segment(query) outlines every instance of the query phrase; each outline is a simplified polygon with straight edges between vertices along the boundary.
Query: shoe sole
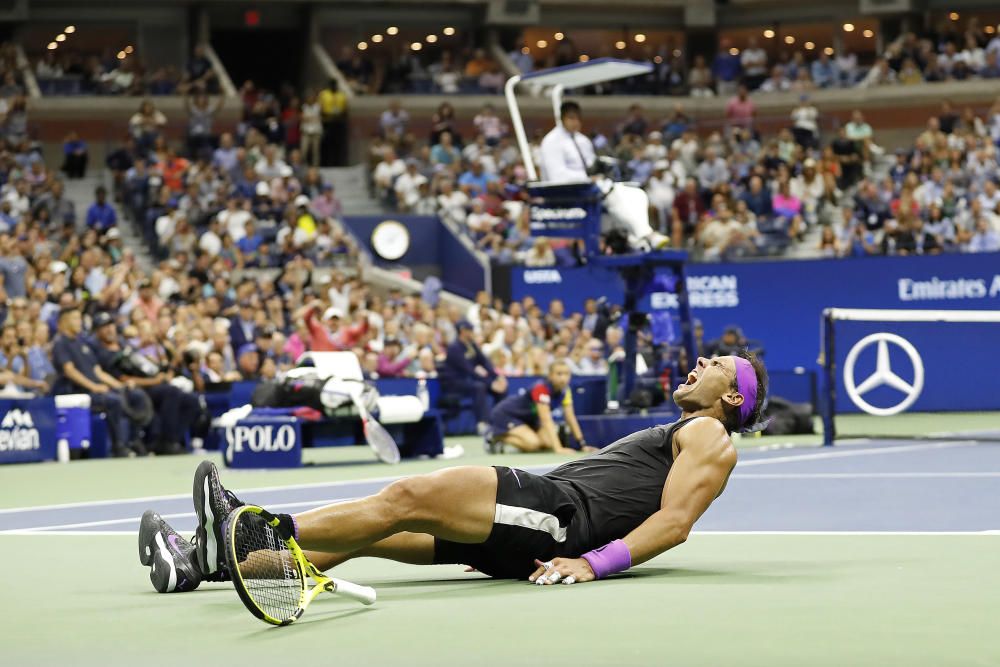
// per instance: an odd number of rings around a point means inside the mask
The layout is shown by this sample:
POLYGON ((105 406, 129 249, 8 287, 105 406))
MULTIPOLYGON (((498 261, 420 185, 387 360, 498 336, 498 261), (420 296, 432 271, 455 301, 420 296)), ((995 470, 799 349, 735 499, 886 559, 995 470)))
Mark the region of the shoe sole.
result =
POLYGON ((158 516, 153 510, 147 510, 142 516, 138 537, 138 551, 140 563, 144 566, 150 566, 153 561, 153 548, 154 535, 158 533, 158 516))
POLYGON ((216 517, 210 504, 211 491, 210 486, 213 473, 217 474, 214 464, 209 461, 203 461, 197 468, 193 485, 193 494, 194 506, 198 520, 196 531, 197 543, 196 552, 196 563, 204 576, 213 575, 218 569, 218 545, 215 533, 215 526, 226 517, 216 517))

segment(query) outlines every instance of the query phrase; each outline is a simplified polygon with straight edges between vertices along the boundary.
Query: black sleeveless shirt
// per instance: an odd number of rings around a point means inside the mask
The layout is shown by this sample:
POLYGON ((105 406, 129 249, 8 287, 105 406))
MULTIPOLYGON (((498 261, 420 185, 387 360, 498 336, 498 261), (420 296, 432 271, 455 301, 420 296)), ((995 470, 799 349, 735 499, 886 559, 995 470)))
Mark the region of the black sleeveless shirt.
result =
MULTIPOLYGON (((666 479, 673 462, 672 439, 676 431, 695 418, 688 418, 669 424, 648 428, 625 437, 589 456, 568 462, 543 476, 556 482, 570 496, 586 518, 584 528, 590 535, 580 537, 594 548, 623 537, 660 509, 666 479)), ((578 513, 574 523, 581 518, 578 513)))

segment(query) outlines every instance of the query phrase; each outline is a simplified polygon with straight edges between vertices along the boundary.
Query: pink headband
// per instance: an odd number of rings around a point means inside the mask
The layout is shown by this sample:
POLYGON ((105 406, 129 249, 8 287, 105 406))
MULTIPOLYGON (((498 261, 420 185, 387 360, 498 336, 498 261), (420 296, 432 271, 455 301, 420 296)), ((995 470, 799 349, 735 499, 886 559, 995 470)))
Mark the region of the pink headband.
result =
POLYGON ((734 356, 738 392, 743 396, 744 400, 740 407, 740 424, 743 428, 750 426, 749 422, 757 402, 757 377, 752 365, 749 361, 741 357, 734 356))

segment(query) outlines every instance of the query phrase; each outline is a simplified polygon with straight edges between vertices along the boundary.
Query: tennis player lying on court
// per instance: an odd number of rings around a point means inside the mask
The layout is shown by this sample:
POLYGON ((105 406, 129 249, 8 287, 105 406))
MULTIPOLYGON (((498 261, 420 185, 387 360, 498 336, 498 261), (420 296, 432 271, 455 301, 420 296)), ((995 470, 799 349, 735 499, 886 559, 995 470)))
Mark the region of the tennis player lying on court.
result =
MULTIPOLYGON (((634 433, 589 456, 573 460, 542 476, 507 467, 457 467, 395 481, 373 496, 292 515, 278 515, 280 533, 294 536, 310 560, 322 571, 356 557, 373 556, 414 564, 465 564, 497 578, 526 578, 538 584, 586 582, 606 577, 646 561, 684 542, 694 524, 723 490, 738 458, 729 434, 756 425, 766 396, 767 378, 763 364, 749 353, 712 359, 699 358, 696 367, 672 395, 682 413, 679 421, 634 433)), ((221 520, 242 503, 222 487, 212 463, 204 462, 195 474, 195 504, 199 520, 194 547, 182 541, 162 519, 150 512, 144 518, 140 541, 140 559, 171 561, 174 571, 200 571, 202 578, 224 578, 221 520), (181 546, 161 556, 165 543, 181 546), (193 550, 197 568, 191 565, 193 550)), ((155 570, 151 577, 158 591, 171 588, 156 583, 155 570)))
POLYGON ((597 451, 586 444, 575 414, 570 386, 571 376, 570 366, 562 359, 551 364, 547 378, 537 383, 530 391, 507 397, 494 406, 490 414, 489 432, 484 436, 487 452, 492 453, 502 453, 505 444, 524 452, 553 451, 557 453, 577 453, 577 450, 565 446, 561 439, 556 419, 563 419, 568 428, 579 443, 581 451, 597 451))

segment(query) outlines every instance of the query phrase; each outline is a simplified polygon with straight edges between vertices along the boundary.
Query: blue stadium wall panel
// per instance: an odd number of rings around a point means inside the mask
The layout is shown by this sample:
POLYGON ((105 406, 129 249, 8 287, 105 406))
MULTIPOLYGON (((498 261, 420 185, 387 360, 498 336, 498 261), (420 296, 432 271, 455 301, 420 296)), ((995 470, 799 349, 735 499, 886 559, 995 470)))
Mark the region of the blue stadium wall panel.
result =
POLYGON ((420 280, 432 275, 440 278, 445 290, 470 298, 474 297, 477 291, 485 288, 485 272, 474 256, 447 228, 437 217, 400 215, 402 216, 346 216, 343 222, 360 244, 372 257, 377 265, 389 269, 404 267, 412 271, 414 277, 420 280), (379 224, 388 220, 398 221, 408 230, 410 241, 408 251, 399 259, 392 262, 380 258, 371 245, 371 234, 379 224))
MULTIPOLYGON (((765 343, 768 362, 778 368, 809 367, 815 363, 819 346, 820 318, 823 308, 1000 309, 1000 254, 963 254, 926 257, 905 257, 759 262, 728 264, 692 264, 687 267, 689 292, 694 313, 705 325, 706 338, 717 337, 728 324, 739 324, 749 338, 765 343)), ((545 310, 552 299, 562 299, 568 312, 582 310, 585 298, 606 296, 611 303, 623 303, 623 285, 616 273, 600 268, 514 268, 511 289, 514 300, 532 295, 545 310)), ((673 294, 655 293, 645 296, 640 305, 645 310, 674 309, 673 294)))

